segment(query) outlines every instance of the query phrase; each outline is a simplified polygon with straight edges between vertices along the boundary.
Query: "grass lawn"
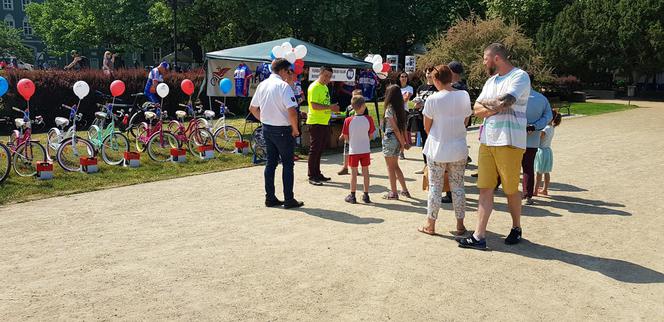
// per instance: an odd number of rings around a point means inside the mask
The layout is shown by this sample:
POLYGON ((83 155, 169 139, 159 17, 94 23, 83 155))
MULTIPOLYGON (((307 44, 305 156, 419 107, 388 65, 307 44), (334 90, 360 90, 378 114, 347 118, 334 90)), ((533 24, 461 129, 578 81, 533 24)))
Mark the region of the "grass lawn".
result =
MULTIPOLYGON (((636 108, 637 106, 633 105, 629 105, 609 103, 595 103, 585 102, 583 103, 572 103, 571 112, 573 114, 587 115, 588 116, 620 111, 636 108)), ((562 113, 566 113, 566 110, 563 110, 562 113)))

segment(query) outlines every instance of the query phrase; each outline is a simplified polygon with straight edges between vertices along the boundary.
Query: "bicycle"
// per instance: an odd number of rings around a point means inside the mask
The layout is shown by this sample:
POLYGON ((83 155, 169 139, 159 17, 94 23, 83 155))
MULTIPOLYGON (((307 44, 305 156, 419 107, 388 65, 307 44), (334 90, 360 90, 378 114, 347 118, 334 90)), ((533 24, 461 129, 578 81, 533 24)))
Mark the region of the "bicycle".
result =
POLYGON ((4 144, 0 142, 0 184, 4 182, 8 177, 11 169, 11 152, 9 148, 4 144))
POLYGON ((125 135, 115 129, 115 120, 124 114, 123 110, 118 111, 117 114, 113 110, 115 104, 110 103, 105 105, 101 104, 97 104, 101 111, 95 112, 95 120, 88 131, 88 138, 97 151, 101 152, 101 155, 104 162, 110 165, 120 165, 124 160, 124 153, 129 151, 129 140, 125 135), (105 125, 107 118, 110 118, 110 122, 105 125))
POLYGON ((199 118, 199 124, 205 124, 205 126, 213 135, 214 144, 215 150, 219 153, 233 153, 235 150, 235 142, 243 140, 241 132, 236 128, 225 123, 226 115, 227 114, 235 116, 225 105, 224 103, 218 100, 214 101, 220 104, 219 113, 220 117, 212 126, 211 123, 215 116, 215 112, 212 110, 204 110, 204 118, 199 118))
POLYGON ((93 144, 86 139, 78 137, 77 132, 77 121, 82 120, 82 114, 78 113, 78 105, 69 106, 62 104, 62 106, 70 111, 69 118, 57 117, 55 119, 56 127, 50 129, 47 135, 47 145, 49 152, 53 148, 55 157, 59 165, 66 171, 70 172, 81 171, 80 158, 91 158, 95 157, 95 150, 93 144), (64 128, 71 122, 72 124, 66 132, 63 132, 64 128))
POLYGON ((262 130, 262 125, 259 120, 254 117, 250 112, 245 119, 244 131, 245 133, 247 124, 252 124, 256 123, 260 124, 252 131, 250 138, 250 147, 254 156, 254 163, 259 163, 267 159, 267 154, 266 145, 262 130))
POLYGON ((144 112, 146 122, 141 122, 137 128, 136 147, 139 152, 147 151, 150 158, 157 162, 165 162, 171 160, 170 150, 173 148, 180 148, 180 144, 177 138, 171 133, 163 130, 163 123, 164 119, 167 115, 166 111, 161 111, 160 103, 152 104, 154 107, 154 112, 151 110, 144 112), (157 121, 155 125, 152 125, 153 121, 157 121))
MULTIPOLYGON (((176 110, 176 116, 177 120, 171 120, 168 124, 168 128, 169 132, 173 133, 181 145, 187 145, 191 154, 194 155, 198 155, 201 159, 205 156, 202 152, 198 151, 198 147, 207 145, 214 146, 213 136, 211 132, 205 128, 205 124, 200 122, 200 120, 196 118, 196 113, 191 103, 189 104, 179 104, 179 106, 186 108, 188 111, 176 110), (186 128, 184 127, 185 120, 184 120, 187 115, 191 115, 192 119, 186 128)), ((202 106, 197 106, 198 111, 202 111, 202 106)))
POLYGON ((45 147, 37 140, 32 140, 31 135, 33 125, 43 124, 43 118, 40 116, 36 116, 34 121, 30 120, 29 107, 24 111, 12 106, 13 110, 23 114, 23 118, 17 118, 13 121, 18 130, 12 131, 9 141, 7 145, 12 155, 12 166, 17 175, 24 177, 33 176, 37 173, 35 162, 45 162, 49 159, 45 147))

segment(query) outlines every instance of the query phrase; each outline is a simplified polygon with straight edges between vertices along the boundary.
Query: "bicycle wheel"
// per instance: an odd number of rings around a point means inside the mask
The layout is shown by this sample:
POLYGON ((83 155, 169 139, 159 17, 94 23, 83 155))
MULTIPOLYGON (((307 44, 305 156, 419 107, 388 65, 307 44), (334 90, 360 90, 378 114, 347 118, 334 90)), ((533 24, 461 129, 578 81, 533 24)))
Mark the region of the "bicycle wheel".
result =
POLYGON ((188 138, 188 147, 191 154, 200 158, 203 158, 203 154, 197 150, 200 145, 201 146, 208 145, 213 146, 214 142, 212 133, 206 129, 196 128, 191 133, 188 138))
POLYGON ((0 143, 0 183, 4 182, 4 181, 8 178, 11 167, 11 153, 8 147, 3 144, 0 143))
POLYGON ((81 170, 80 158, 90 158, 95 156, 95 151, 91 142, 79 137, 70 138, 63 141, 60 146, 57 153, 57 163, 66 171, 72 172, 81 170))
POLYGON ((266 160, 266 146, 262 130, 262 126, 258 126, 252 133, 250 140, 250 146, 254 155, 257 160, 266 160))
POLYGON ((117 165, 121 164, 124 160, 124 153, 129 151, 129 141, 127 137, 121 133, 116 131, 110 135, 105 138, 103 142, 101 147, 102 157, 105 163, 112 165, 117 165))
POLYGON ((233 153, 235 150, 235 142, 243 140, 241 133, 236 127, 228 126, 222 127, 215 131, 214 136, 215 150, 220 153, 233 153))
POLYGON ((43 162, 47 160, 47 153, 44 147, 40 143, 29 141, 18 146, 13 156, 13 168, 18 175, 24 177, 36 175, 36 162, 43 162))
POLYGON ((150 138, 147 145, 147 151, 150 158, 155 161, 160 162, 165 162, 170 160, 171 158, 170 152, 172 148, 179 148, 180 146, 178 141, 172 133, 168 132, 161 132, 164 134, 157 133, 153 134, 150 138))
POLYGON ((135 144, 138 152, 144 152, 146 148, 148 140, 149 140, 148 133, 148 126, 144 121, 137 126, 135 139, 136 138, 135 144))
POLYGON ((47 150, 50 161, 51 159, 52 161, 55 157, 60 144, 60 142, 58 142, 58 137, 61 133, 59 129, 55 128, 51 128, 47 134, 47 150))

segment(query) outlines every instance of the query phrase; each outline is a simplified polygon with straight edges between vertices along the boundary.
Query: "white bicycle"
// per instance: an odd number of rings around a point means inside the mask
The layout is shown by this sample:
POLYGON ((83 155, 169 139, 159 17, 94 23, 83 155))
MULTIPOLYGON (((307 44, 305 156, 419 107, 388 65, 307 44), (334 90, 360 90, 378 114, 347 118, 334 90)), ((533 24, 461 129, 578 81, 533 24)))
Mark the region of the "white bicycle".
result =
POLYGON ((203 124, 206 129, 213 133, 214 144, 215 150, 219 153, 234 153, 235 149, 235 142, 242 141, 242 134, 238 129, 230 125, 227 125, 225 120, 227 114, 231 115, 235 115, 226 107, 224 103, 216 99, 215 102, 220 104, 219 117, 216 121, 212 121, 217 114, 212 110, 207 110, 203 111, 204 117, 199 118, 199 124, 203 124))
POLYGON ((59 165, 66 171, 80 171, 80 157, 91 158, 95 156, 95 150, 91 142, 82 138, 77 136, 76 129, 77 129, 76 122, 82 120, 82 113, 77 113, 78 109, 77 105, 69 106, 62 104, 62 106, 70 111, 69 118, 59 117, 55 118, 56 127, 51 128, 48 132, 47 137, 47 148, 50 161, 56 159, 59 165), (65 132, 64 130, 71 122, 71 126, 65 132))

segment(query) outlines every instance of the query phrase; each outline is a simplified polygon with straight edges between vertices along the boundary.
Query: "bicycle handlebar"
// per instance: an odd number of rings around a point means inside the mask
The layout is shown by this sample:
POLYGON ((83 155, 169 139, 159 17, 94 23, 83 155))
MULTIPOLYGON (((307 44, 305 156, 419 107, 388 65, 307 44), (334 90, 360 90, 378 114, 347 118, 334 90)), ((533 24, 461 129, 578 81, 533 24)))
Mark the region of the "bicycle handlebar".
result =
POLYGON ((225 104, 223 102, 216 99, 214 101, 217 103, 221 104, 225 104))
POLYGON ((17 112, 24 113, 24 111, 15 107, 12 107, 13 110, 17 112))
POLYGON ((177 104, 181 107, 188 107, 188 105, 184 104, 177 104))
POLYGON ((142 93, 137 93, 129 95, 132 97, 137 97, 144 96, 144 93, 140 92, 142 93))
POLYGON ((65 104, 60 105, 64 108, 71 110, 74 109, 72 107, 65 104))

